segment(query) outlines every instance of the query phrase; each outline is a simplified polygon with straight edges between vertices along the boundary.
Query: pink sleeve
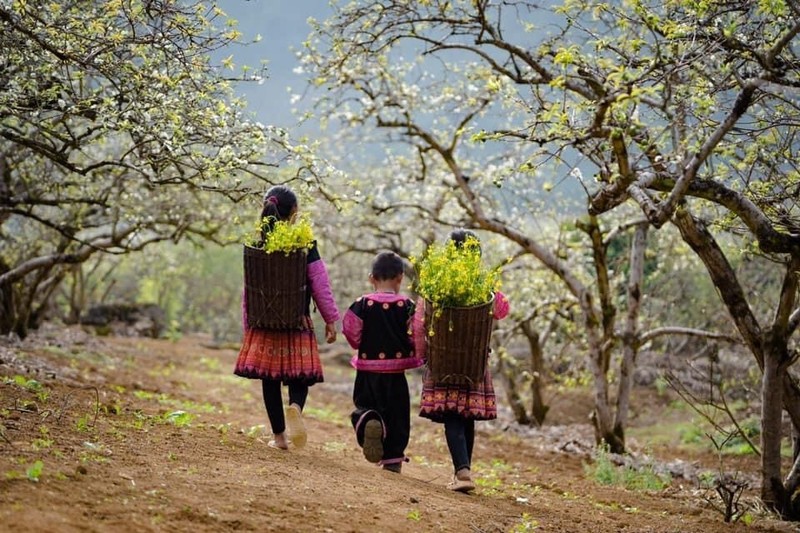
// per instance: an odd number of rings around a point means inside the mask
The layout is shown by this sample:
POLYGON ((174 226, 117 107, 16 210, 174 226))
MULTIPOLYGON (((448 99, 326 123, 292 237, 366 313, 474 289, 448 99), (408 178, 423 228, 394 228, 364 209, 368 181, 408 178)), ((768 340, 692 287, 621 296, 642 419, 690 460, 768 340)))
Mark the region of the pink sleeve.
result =
POLYGON ((424 301, 421 297, 417 303, 413 320, 413 343, 416 357, 420 359, 426 359, 427 353, 427 348, 426 329, 424 321, 425 313, 425 306, 424 301))
POLYGON ((359 349, 363 327, 363 321, 355 313, 348 309, 344 316, 342 324, 342 331, 345 337, 352 348, 359 349))
POLYGON ((500 291, 495 291, 495 299, 494 308, 493 312, 494 318, 499 320, 505 318, 509 314, 510 310, 510 305, 506 296, 500 291))
POLYGON ((332 291, 329 279, 324 261, 320 259, 307 265, 307 274, 312 296, 326 324, 336 323, 340 317, 332 291))

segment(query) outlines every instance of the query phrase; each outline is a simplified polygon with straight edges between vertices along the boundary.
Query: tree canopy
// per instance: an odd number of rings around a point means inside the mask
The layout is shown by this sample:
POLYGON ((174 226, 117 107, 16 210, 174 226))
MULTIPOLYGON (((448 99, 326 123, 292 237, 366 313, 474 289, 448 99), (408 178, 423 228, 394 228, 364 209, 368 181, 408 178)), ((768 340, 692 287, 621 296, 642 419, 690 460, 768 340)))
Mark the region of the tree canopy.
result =
POLYGON ((214 63, 224 47, 242 38, 235 25, 216 4, 170 0, 160 2, 75 0, 64 2, 0 1, 0 243, 1 330, 24 333, 31 314, 64 274, 64 265, 80 263, 96 252, 124 253, 160 240, 193 237, 221 242, 229 239, 237 202, 272 179, 270 171, 282 160, 308 157, 304 147, 290 144, 287 133, 254 121, 231 90, 236 81, 258 80, 265 73, 246 68, 236 72, 231 56, 214 63))
MULTIPOLYGON (((409 177, 395 181, 424 206, 441 205, 450 197, 450 222, 461 220, 504 237, 533 255, 559 277, 580 306, 596 377, 608 370, 608 344, 627 337, 616 334, 602 221, 625 204, 637 206, 641 218, 656 229, 671 221, 707 269, 744 342, 765 372, 765 420, 764 500, 789 516, 797 513, 789 502, 800 477, 796 466, 785 485, 780 479, 779 414, 783 405, 799 428, 797 388, 786 373, 797 353, 795 335, 800 318, 797 302, 797 265, 800 260, 798 144, 800 69, 797 46, 800 29, 800 6, 794 1, 697 2, 690 0, 609 3, 578 0, 546 5, 528 0, 430 0, 414 2, 364 0, 341 6, 333 18, 317 24, 303 59, 314 84, 326 88, 318 103, 320 114, 386 142, 408 146, 388 152, 387 164, 409 177), (529 230, 536 216, 518 196, 568 181, 577 181, 585 193, 586 218, 580 222, 594 250, 594 280, 588 282, 541 233, 529 230), (741 282, 718 240, 724 234, 749 251, 768 255, 786 275, 771 317, 755 317, 741 282)), ((607 409, 607 388, 601 378, 596 384, 596 419, 602 438, 614 439, 607 409)), ((638 289, 629 294, 634 305, 638 289)))

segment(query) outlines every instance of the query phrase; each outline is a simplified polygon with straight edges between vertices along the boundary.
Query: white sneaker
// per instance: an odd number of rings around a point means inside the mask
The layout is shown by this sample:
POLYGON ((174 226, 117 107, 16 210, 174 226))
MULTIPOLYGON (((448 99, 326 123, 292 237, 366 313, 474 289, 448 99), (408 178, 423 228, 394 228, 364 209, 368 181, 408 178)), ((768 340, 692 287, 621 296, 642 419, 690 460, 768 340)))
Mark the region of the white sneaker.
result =
POLYGON ((291 443, 297 448, 301 448, 305 446, 307 441, 307 434, 300 408, 296 404, 292 404, 285 408, 285 415, 288 438, 291 443))

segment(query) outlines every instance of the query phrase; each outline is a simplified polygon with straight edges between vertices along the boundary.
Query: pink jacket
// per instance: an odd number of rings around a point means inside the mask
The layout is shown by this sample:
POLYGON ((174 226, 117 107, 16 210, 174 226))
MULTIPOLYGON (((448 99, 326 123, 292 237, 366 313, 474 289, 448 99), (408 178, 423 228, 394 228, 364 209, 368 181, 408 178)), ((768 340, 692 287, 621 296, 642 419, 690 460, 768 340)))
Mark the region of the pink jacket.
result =
POLYGON ((332 292, 330 281, 324 261, 321 259, 307 265, 307 275, 311 290, 312 297, 325 323, 328 324, 336 322, 341 318, 332 292))
MULTIPOLYGON (((420 298, 416 306, 414 321, 413 333, 415 352, 418 358, 425 360, 427 356, 427 333, 425 325, 425 303, 424 299, 420 298)), ((504 318, 510 313, 510 305, 506 296, 500 291, 496 291, 495 296, 493 313, 494 319, 499 320, 504 318)))

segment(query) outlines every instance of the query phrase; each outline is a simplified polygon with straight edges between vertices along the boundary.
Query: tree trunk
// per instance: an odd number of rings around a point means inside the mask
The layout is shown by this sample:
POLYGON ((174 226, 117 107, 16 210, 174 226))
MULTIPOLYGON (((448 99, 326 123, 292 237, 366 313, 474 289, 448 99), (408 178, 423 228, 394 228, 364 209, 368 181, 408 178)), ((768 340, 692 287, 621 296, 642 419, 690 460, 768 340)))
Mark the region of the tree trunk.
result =
POLYGON ((16 322, 16 316, 15 301, 13 287, 9 284, 0 284, 0 335, 6 335, 14 331, 16 322))
MULTIPOLYGON (((604 352, 596 328, 587 323, 586 328, 589 355, 588 359, 593 378, 594 411, 591 418, 595 428, 595 437, 597 444, 606 443, 611 453, 620 454, 625 453, 625 442, 614 431, 612 416, 608 396, 608 387, 607 376, 603 371, 603 356, 604 352)), ((591 298, 586 293, 585 298, 591 298)))
POLYGON ((786 359, 781 352, 785 351, 771 341, 764 351, 765 355, 761 395, 762 400, 761 413, 762 482, 761 495, 762 502, 786 519, 788 509, 788 500, 781 474, 781 447, 782 433, 781 429, 782 415, 782 382, 786 367, 786 359))
POLYGON ((648 226, 645 222, 637 225, 631 245, 630 256, 630 268, 627 292, 627 313, 622 340, 623 344, 623 354, 617 400, 616 419, 614 426, 614 432, 624 443, 624 435, 627 425, 627 421, 638 347, 638 319, 641 300, 645 253, 647 241, 648 226))
POLYGON ((65 323, 70 324, 78 324, 85 302, 85 285, 82 265, 76 265, 71 268, 71 282, 69 286, 68 303, 68 311, 65 319, 65 323))
POLYGON ((793 256, 786 266, 786 273, 772 327, 762 330, 751 310, 734 272, 723 253, 706 227, 684 209, 678 209, 674 219, 684 239, 703 262, 730 315, 748 346, 762 372, 762 480, 761 497, 765 504, 774 509, 786 520, 800 520, 800 505, 790 500, 800 477, 797 462, 784 483, 781 474, 781 459, 780 452, 782 436, 781 430, 782 410, 786 408, 795 429, 800 427, 800 391, 797 384, 787 372, 792 359, 788 349, 788 342, 791 331, 788 324, 795 305, 798 287, 798 271, 800 267, 800 256, 793 256))
POLYGON ((516 372, 514 368, 510 368, 504 359, 509 356, 507 354, 498 358, 498 372, 503 382, 506 393, 506 398, 513 413, 517 423, 524 425, 528 425, 532 422, 527 413, 518 390, 518 385, 515 379, 516 372))
MULTIPOLYGON (((602 337, 598 333, 601 323, 594 305, 591 291, 557 256, 526 235, 499 221, 486 215, 476 195, 470 188, 454 159, 451 152, 438 147, 436 148, 452 171, 460 189, 464 193, 466 201, 472 210, 471 218, 478 227, 503 236, 516 243, 535 257, 547 268, 562 280, 578 301, 581 311, 589 349, 588 363, 593 376, 594 386, 593 394, 595 409, 592 417, 596 432, 595 436, 598 443, 606 442, 613 453, 625 453, 624 441, 615 436, 608 398, 608 389, 607 374, 604 370, 607 349, 604 349, 602 337)), ((602 317, 602 323, 608 323, 607 317, 602 317)))
POLYGON ((592 417, 596 432, 596 439, 598 443, 606 442, 611 453, 625 453, 624 437, 615 432, 611 407, 608 396, 608 374, 610 366, 610 355, 613 344, 605 341, 614 338, 614 326, 616 311, 612 301, 606 257, 605 245, 595 216, 590 216, 588 222, 578 223, 578 227, 588 234, 592 244, 593 260, 601 313, 601 320, 598 328, 590 295, 585 291, 581 305, 584 311, 590 355, 589 357, 594 380, 594 391, 595 411, 592 417))
POLYGON ((527 339, 530 347, 531 369, 532 379, 530 388, 531 390, 531 417, 533 422, 539 427, 543 424, 549 408, 544 402, 543 397, 543 390, 544 384, 543 375, 544 371, 543 350, 541 345, 539 332, 532 326, 531 321, 521 323, 521 327, 527 339))
MULTIPOLYGON (((603 241, 603 237, 596 216, 588 216, 588 222, 577 221, 576 226, 585 232, 590 239, 593 256, 593 260, 602 319, 603 338, 608 339, 614 338, 614 329, 616 314, 616 309, 614 305, 608 272, 606 246, 603 241)), ((610 347, 603 350, 602 355, 602 369, 603 375, 607 375, 610 367, 610 359, 611 351, 610 347)))
POLYGON ((713 236, 701 222, 696 219, 685 209, 680 209, 675 214, 674 221, 680 232, 683 239, 692 249, 705 265, 713 283, 716 288, 738 330, 760 367, 764 367, 761 341, 761 328, 748 303, 744 293, 734 271, 723 252, 716 242, 713 236))

